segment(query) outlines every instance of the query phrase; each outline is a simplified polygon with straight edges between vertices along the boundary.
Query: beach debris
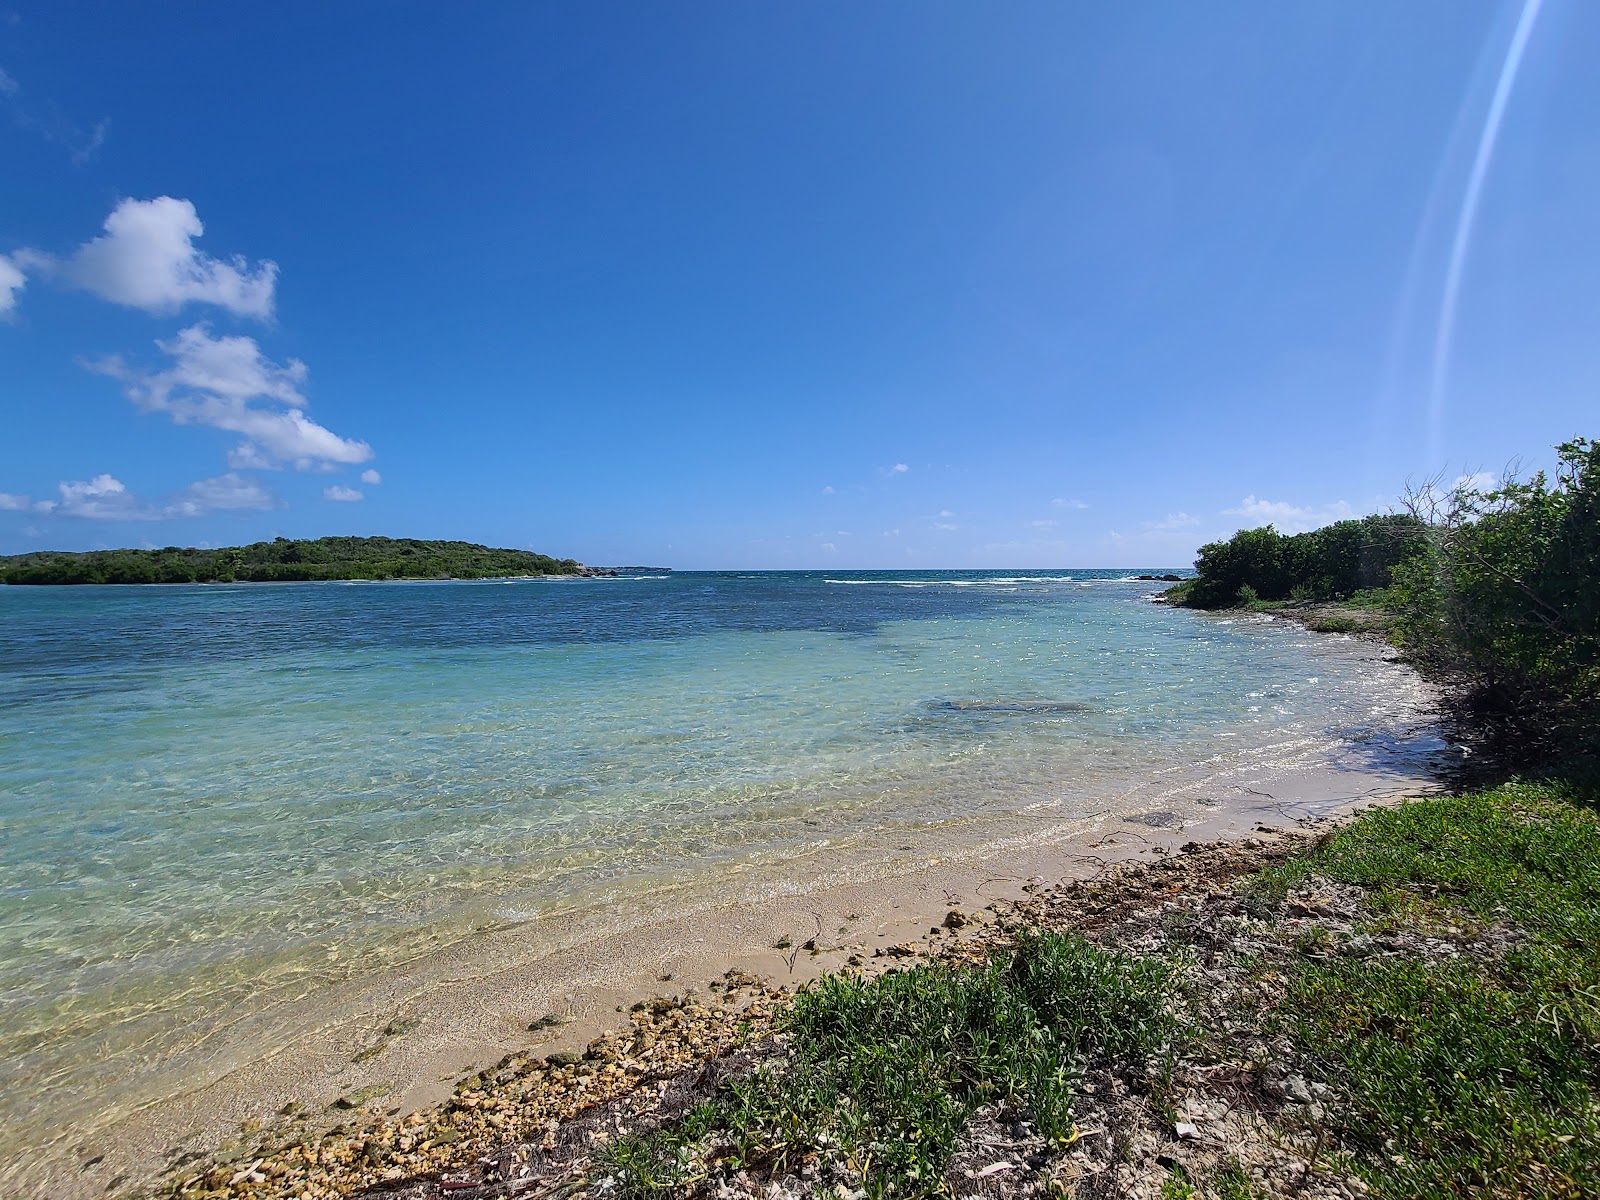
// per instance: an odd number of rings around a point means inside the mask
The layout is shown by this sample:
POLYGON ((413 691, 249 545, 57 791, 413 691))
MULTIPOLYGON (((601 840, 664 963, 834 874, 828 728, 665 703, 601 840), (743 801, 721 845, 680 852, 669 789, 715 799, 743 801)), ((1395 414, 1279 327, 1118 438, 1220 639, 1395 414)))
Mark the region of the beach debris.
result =
POLYGON ((967 915, 957 908, 952 908, 947 913, 943 921, 944 929, 957 930, 969 925, 970 921, 967 915))

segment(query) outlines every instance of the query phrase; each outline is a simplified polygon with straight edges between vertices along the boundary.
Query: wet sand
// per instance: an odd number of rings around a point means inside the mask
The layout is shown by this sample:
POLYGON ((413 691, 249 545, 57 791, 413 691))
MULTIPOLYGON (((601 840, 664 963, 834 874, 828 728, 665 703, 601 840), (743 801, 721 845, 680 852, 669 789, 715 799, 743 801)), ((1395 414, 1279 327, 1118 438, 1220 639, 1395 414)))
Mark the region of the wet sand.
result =
POLYGON ((624 1026, 631 1003, 665 993, 704 994, 732 968, 787 988, 926 935, 952 907, 974 912, 1047 884, 1093 877, 1110 863, 1173 851, 1186 842, 1250 836, 1259 826, 1284 827, 1433 788, 1415 769, 1327 770, 1186 792, 1168 779, 1108 800, 1102 812, 1067 820, 1044 813, 894 832, 899 844, 879 852, 857 851, 846 862, 823 848, 780 868, 728 869, 717 878, 668 885, 618 911, 574 913, 499 928, 402 968, 330 988, 242 1022, 230 1032, 230 1045, 206 1047, 210 1068, 194 1087, 68 1130, 0 1165, 0 1195, 97 1197, 155 1184, 167 1171, 243 1145, 291 1113, 310 1134, 348 1120, 353 1109, 402 1114, 429 1108, 449 1098, 457 1081, 519 1050, 544 1055, 581 1048, 600 1032, 624 1026))

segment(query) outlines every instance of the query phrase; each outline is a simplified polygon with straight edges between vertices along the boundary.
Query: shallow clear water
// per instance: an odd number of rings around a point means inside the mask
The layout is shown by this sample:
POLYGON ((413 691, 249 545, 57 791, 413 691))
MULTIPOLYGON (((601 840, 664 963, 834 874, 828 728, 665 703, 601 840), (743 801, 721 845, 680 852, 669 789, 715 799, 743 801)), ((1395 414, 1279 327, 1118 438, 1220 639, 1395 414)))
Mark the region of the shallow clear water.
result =
POLYGON ((0 1119, 48 1083, 65 1113, 117 1090, 181 1044, 272 1000, 413 958, 483 927, 695 875, 715 865, 773 859, 816 847, 892 847, 909 829, 986 815, 1085 811, 1136 782, 1198 762, 1260 770, 1390 755, 1425 703, 1414 677, 1347 639, 1312 636, 1284 623, 1221 618, 1148 604, 1150 586, 1111 573, 697 574, 610 580, 0 589, 0 1097, 0 1119))

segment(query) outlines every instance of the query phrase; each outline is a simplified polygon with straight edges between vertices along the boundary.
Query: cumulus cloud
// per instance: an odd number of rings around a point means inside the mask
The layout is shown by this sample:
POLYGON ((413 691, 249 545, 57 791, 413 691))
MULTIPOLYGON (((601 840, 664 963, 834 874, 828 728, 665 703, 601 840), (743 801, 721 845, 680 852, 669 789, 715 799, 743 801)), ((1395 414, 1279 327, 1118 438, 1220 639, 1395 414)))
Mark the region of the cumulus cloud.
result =
POLYGON ((1299 506, 1286 502, 1261 499, 1252 494, 1246 497, 1237 508, 1223 510, 1223 515, 1240 517, 1259 524, 1272 524, 1285 533, 1304 532, 1339 520, 1348 519, 1356 515, 1351 506, 1343 500, 1318 508, 1299 506))
POLYGON ((835 489, 830 485, 825 485, 821 490, 821 494, 826 495, 831 495, 835 494, 835 489))
POLYGON ((336 502, 358 502, 364 500, 364 495, 360 490, 340 485, 333 485, 324 489, 323 494, 324 499, 336 502))
POLYGON ((26 511, 33 508, 33 503, 29 496, 0 492, 0 511, 26 511))
POLYGON ((60 501, 41 501, 37 507, 42 511, 58 515, 94 519, 132 520, 151 519, 157 515, 154 509, 126 490, 125 485, 109 474, 104 473, 85 481, 63 481, 58 484, 60 501))
POLYGON ((0 495, 0 509, 27 510, 60 517, 102 520, 155 520, 204 516, 212 512, 250 510, 263 511, 276 507, 277 499, 259 484, 232 473, 192 483, 162 503, 152 503, 139 498, 114 476, 104 472, 87 480, 61 481, 58 485, 59 499, 34 501, 25 496, 0 495))
POLYGON ((368 485, 379 485, 382 481, 382 476, 377 470, 369 468, 361 473, 360 478, 361 482, 368 485))
POLYGON ((61 281, 112 302, 152 313, 171 313, 193 302, 217 305, 237 315, 265 319, 272 315, 277 265, 269 260, 252 264, 237 256, 226 262, 202 253, 193 242, 205 232, 193 203, 164 195, 148 201, 123 199, 104 221, 104 235, 87 242, 63 260, 34 251, 26 252, 25 264, 35 265, 61 281))
POLYGON ((14 310, 17 303, 17 296, 26 285, 26 276, 19 266, 8 257, 0 254, 0 317, 9 316, 14 310))
POLYGON ((291 463, 303 469, 332 464, 356 464, 374 457, 369 444, 339 436, 305 416, 306 401, 300 390, 308 374, 304 363, 293 359, 280 366, 264 357, 254 339, 242 336, 214 337, 203 323, 182 330, 175 338, 156 343, 173 361, 167 370, 148 374, 130 368, 118 357, 90 364, 91 369, 124 382, 127 396, 144 411, 166 413, 176 424, 206 426, 243 435, 246 441, 229 452, 229 464, 237 469, 291 463))
POLYGON ((886 469, 886 473, 892 476, 907 473, 910 469, 908 465, 904 463, 897 463, 886 469))

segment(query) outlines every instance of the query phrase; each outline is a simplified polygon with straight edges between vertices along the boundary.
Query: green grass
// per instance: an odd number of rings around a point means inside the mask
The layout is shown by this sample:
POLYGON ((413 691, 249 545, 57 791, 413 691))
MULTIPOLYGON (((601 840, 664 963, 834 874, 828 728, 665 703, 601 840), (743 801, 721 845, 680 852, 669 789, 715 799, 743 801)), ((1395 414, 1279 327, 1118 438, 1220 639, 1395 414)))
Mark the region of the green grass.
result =
MULTIPOLYGON (((1287 892, 1317 877, 1362 888, 1365 899, 1359 930, 1401 938, 1411 949, 1353 960, 1337 954, 1340 936, 1315 925, 1259 962, 1263 974, 1282 980, 1283 996, 1260 1013, 1251 1035, 1288 1038, 1294 1069, 1331 1087, 1324 1110, 1286 1109, 1283 1132, 1315 1141, 1317 1153, 1360 1175, 1378 1197, 1600 1196, 1600 820, 1566 791, 1521 783, 1473 795, 1431 799, 1371 810, 1313 850, 1252 878, 1244 894, 1255 915, 1276 919, 1287 892), (1417 951, 1422 936, 1461 942, 1459 956, 1417 951)), ((1218 1050, 1193 1022, 1190 989, 1204 980, 1170 950, 1145 957, 1096 947, 1077 935, 1039 934, 979 967, 929 965, 876 978, 828 976, 800 994, 784 1029, 790 1053, 737 1081, 664 1130, 611 1143, 598 1162, 629 1200, 691 1192, 708 1177, 744 1169, 776 1175, 832 1161, 843 1175, 822 1176, 819 1193, 840 1181, 873 1197, 917 1197, 937 1192, 974 1110, 994 1101, 1028 1113, 1041 1135, 1062 1145, 1074 1136, 1073 1111, 1086 1071, 1109 1067, 1164 1112, 1178 1057, 1218 1050)), ((1163 1195, 1248 1200, 1257 1194, 1240 1162, 1169 1167, 1163 1195)))
POLYGON ((1516 784, 1487 792, 1372 811, 1317 851, 1258 877, 1254 898, 1266 906, 1314 874, 1364 887, 1383 926, 1436 934, 1448 925, 1469 934, 1499 921, 1521 932, 1503 955, 1465 955, 1434 964, 1412 955, 1354 961, 1334 958, 1296 964, 1277 1019, 1317 1073, 1344 1098, 1328 1114, 1329 1133, 1357 1154, 1357 1169, 1379 1195, 1396 1197, 1573 1196, 1600 1193, 1600 822, 1551 788, 1516 784))
POLYGON ((1064 1142, 1073 1136, 1072 1097, 1090 1062, 1111 1065, 1151 1090, 1163 1086, 1185 1031, 1180 1012, 1184 962, 1131 956, 1097 948, 1075 935, 1038 935, 980 968, 929 965, 868 980, 828 975, 799 996, 786 1031, 794 1051, 788 1060, 731 1084, 684 1122, 650 1135, 620 1138, 607 1149, 603 1164, 629 1198, 682 1189, 712 1170, 754 1167, 781 1175, 817 1152, 837 1156, 870 1196, 920 1196, 939 1190, 946 1166, 971 1113, 984 1102, 1005 1100, 1028 1110, 1042 1136, 1064 1142))

